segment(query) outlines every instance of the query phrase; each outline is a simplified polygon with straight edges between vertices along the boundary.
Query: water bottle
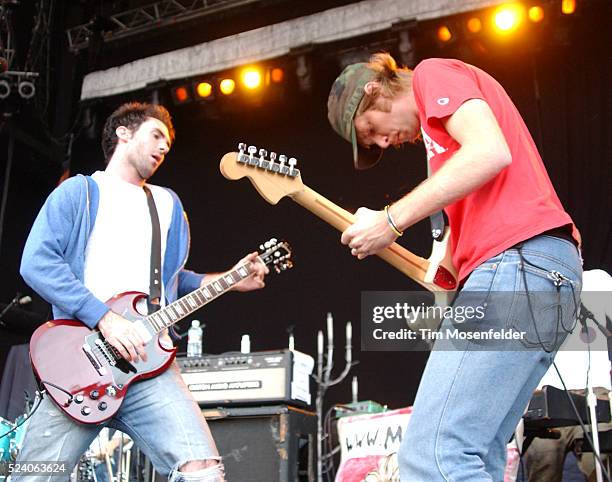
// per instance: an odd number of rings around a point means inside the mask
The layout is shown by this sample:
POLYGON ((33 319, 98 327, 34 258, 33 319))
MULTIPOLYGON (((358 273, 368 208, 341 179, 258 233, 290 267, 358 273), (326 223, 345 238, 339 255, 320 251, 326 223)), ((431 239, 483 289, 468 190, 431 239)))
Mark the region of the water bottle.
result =
POLYGON ((203 331, 200 325, 200 320, 192 320, 191 328, 188 331, 187 354, 188 357, 198 357, 202 355, 202 341, 203 331))

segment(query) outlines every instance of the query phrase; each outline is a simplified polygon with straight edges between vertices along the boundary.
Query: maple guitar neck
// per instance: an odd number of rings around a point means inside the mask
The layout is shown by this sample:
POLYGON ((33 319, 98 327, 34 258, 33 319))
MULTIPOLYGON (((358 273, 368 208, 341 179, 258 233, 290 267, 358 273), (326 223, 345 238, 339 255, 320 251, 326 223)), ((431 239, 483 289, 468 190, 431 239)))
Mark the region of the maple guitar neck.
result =
MULTIPOLYGON (((220 170, 227 179, 236 180, 247 177, 261 196, 269 203, 276 204, 284 197, 289 197, 308 210, 339 230, 343 231, 355 222, 355 216, 322 196, 304 184, 301 179, 300 170, 295 169, 297 159, 271 153, 268 159, 266 149, 259 149, 259 156, 256 156, 257 147, 239 143, 239 152, 231 152, 224 155, 220 163, 220 170)), ((437 299, 452 292, 457 288, 457 278, 449 248, 450 230, 446 228, 434 242, 431 256, 427 259, 417 256, 401 246, 395 243, 377 253, 378 256, 434 294, 437 299)))
MULTIPOLYGON (((343 231, 355 222, 355 216, 305 185, 303 190, 289 195, 293 200, 313 213, 340 231, 343 231)), ((443 289, 436 285, 425 281, 425 276, 429 267, 429 261, 412 253, 395 242, 393 244, 379 252, 377 255, 430 291, 442 291, 443 289)))

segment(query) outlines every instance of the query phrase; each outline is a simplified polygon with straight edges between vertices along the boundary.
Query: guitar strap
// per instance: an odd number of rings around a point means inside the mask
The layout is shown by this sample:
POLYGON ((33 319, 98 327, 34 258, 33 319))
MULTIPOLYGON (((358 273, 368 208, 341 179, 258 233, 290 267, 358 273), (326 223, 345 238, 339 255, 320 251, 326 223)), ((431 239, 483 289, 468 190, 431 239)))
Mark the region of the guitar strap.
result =
POLYGON ((161 240, 159 219, 153 196, 149 188, 145 185, 142 185, 146 195, 151 219, 152 236, 151 241, 150 281, 150 285, 148 301, 149 314, 159 310, 161 298, 161 240))
MULTIPOLYGON (((446 225, 446 221, 443 209, 430 215, 430 223, 432 238, 437 241, 441 239, 444 233, 446 225)), ((427 172, 429 178, 431 175, 431 170, 430 165, 428 160, 427 163, 427 172)))

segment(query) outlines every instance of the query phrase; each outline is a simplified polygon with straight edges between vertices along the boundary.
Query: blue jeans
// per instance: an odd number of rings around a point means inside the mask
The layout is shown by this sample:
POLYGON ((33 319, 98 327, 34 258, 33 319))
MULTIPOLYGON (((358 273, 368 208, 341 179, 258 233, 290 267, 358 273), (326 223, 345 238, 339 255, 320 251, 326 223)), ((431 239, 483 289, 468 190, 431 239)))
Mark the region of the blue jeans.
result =
MULTIPOLYGON (((400 479, 407 482, 426 482, 449 481, 456 482, 503 481, 506 453, 506 447, 539 381, 552 362, 554 354, 533 346, 540 334, 546 346, 555 340, 558 347, 565 337, 548 337, 558 326, 570 327, 578 305, 582 281, 581 262, 577 248, 569 241, 541 234, 522 243, 520 248, 511 248, 483 263, 469 276, 455 303, 461 303, 462 295, 480 297, 485 307, 483 325, 488 329, 529 328, 526 345, 514 350, 486 349, 486 344, 469 340, 448 342, 436 341, 421 380, 409 425, 399 451, 400 479), (526 292, 537 294, 539 304, 527 301, 526 292), (559 272, 562 276, 555 286, 553 271, 559 272), (496 300, 508 302, 508 306, 495 306, 496 300), (548 300, 551 306, 539 307, 543 299, 548 300), (491 295, 500 292, 507 292, 503 298, 491 295), (562 299, 562 307, 555 303, 562 299)), ((444 320, 441 329, 454 327, 453 320, 444 320)))
MULTIPOLYGON (((108 423, 109 426, 128 434, 149 458, 158 472, 164 475, 170 474, 170 481, 185 481, 218 482, 223 480, 223 469, 217 449, 202 413, 182 379, 176 361, 164 373, 154 378, 137 382, 131 385, 120 409, 108 423), (195 472, 179 472, 179 468, 190 460, 219 460, 215 467, 195 472)), ((44 397, 37 411, 32 416, 18 460, 23 461, 67 462, 68 471, 72 469, 97 435, 101 427, 76 423, 56 407, 49 397, 44 397)), ((11 480, 60 482, 69 478, 67 473, 66 477, 50 476, 35 477, 31 475, 20 477, 13 476, 11 480)))

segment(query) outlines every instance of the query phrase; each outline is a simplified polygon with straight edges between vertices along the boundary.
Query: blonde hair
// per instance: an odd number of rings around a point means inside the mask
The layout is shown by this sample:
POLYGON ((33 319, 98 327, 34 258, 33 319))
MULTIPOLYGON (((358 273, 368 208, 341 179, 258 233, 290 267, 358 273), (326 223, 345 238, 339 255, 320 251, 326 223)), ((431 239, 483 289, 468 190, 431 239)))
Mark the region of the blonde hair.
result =
POLYGON ((412 86, 412 78, 413 72, 408 68, 403 66, 399 67, 393 57, 389 53, 382 52, 371 55, 367 67, 376 73, 373 81, 379 84, 379 88, 374 93, 370 94, 365 93, 355 115, 359 115, 377 105, 381 107, 379 100, 381 98, 390 100, 399 93, 409 91, 412 86))

